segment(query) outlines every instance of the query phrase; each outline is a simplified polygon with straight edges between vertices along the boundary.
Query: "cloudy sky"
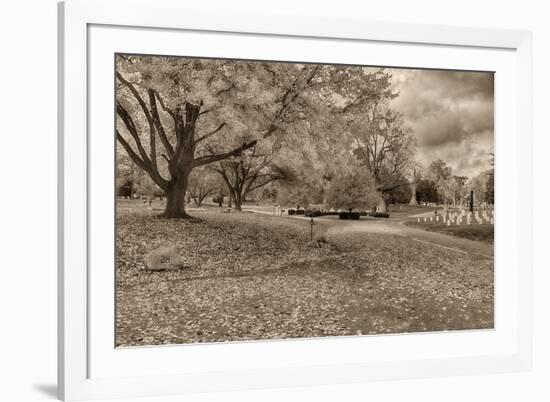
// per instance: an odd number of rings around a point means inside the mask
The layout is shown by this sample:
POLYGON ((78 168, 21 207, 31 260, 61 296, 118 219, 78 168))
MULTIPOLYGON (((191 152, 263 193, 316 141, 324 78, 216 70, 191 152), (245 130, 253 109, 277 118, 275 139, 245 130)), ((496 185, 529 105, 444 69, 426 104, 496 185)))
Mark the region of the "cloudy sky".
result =
POLYGON ((394 108, 404 114, 407 125, 413 129, 417 138, 419 162, 426 166, 433 160, 440 158, 452 167, 455 174, 472 177, 489 168, 490 152, 494 151, 494 82, 492 73, 467 72, 432 70, 390 69, 393 75, 393 85, 401 95, 393 101, 394 108))

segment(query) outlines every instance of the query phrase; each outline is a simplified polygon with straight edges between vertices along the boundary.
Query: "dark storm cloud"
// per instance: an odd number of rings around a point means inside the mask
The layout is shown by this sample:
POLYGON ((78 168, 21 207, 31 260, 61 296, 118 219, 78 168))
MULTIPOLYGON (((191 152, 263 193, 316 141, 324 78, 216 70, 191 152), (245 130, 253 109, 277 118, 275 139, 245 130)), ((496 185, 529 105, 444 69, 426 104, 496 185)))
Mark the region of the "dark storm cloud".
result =
POLYGON ((420 162, 427 166, 434 159, 441 158, 452 166, 456 174, 472 177, 488 167, 489 153, 493 151, 494 118, 493 114, 494 96, 494 82, 492 73, 398 69, 392 69, 394 90, 399 91, 399 97, 393 101, 393 106, 404 115, 406 123, 414 130, 417 139, 420 162))

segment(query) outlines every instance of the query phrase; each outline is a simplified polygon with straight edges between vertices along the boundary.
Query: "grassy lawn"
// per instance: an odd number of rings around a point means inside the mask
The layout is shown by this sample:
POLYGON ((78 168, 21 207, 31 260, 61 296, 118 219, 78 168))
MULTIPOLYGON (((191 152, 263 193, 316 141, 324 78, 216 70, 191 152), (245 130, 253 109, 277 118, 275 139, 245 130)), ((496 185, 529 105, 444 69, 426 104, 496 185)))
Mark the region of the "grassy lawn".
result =
POLYGON ((166 220, 119 207, 117 222, 117 345, 124 346, 268 339, 488 328, 493 328, 493 261, 470 256, 412 241, 403 237, 364 233, 329 237, 328 245, 313 248, 309 241, 309 221, 243 212, 222 213, 213 208, 191 212, 198 220, 166 220), (175 245, 190 268, 175 272, 149 272, 143 270, 143 255, 157 247, 175 245))
POLYGON ((440 222, 418 222, 415 220, 411 221, 407 221, 405 225, 420 228, 429 231, 442 233, 468 239, 493 244, 494 242, 494 225, 488 224, 481 224, 473 223, 470 225, 463 224, 459 225, 452 225, 448 226, 440 222))
POLYGON ((413 206, 405 204, 400 205, 390 205, 391 214, 391 218, 404 219, 409 217, 413 215, 425 213, 429 212, 433 213, 433 211, 442 209, 439 207, 429 207, 417 205, 418 206, 413 206))

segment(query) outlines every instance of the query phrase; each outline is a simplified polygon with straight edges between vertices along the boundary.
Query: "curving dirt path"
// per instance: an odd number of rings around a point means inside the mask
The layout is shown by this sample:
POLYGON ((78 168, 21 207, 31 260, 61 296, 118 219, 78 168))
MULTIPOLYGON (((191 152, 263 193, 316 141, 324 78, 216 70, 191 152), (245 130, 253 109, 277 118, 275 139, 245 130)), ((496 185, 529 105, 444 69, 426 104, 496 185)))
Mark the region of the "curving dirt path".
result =
MULTIPOLYGON (((358 221, 350 221, 340 220, 335 217, 320 217, 314 218, 315 224, 320 224, 326 227, 328 236, 338 236, 353 233, 367 233, 399 236, 408 238, 413 241, 421 243, 428 244, 445 249, 467 254, 481 258, 494 259, 494 249, 493 245, 449 235, 435 232, 431 232, 420 229, 407 226, 404 225, 406 218, 428 217, 433 216, 433 208, 428 211, 419 213, 405 217, 394 217, 387 219, 381 218, 363 217, 358 221)), ((248 207, 247 210, 251 212, 269 215, 273 215, 272 209, 262 209, 258 207, 248 207)), ((308 220, 312 219, 301 216, 286 216, 283 218, 308 220)))
POLYGON ((434 232, 430 232, 415 228, 412 228, 404 225, 402 220, 382 220, 367 218, 359 221, 351 222, 332 222, 326 233, 330 236, 335 236, 352 233, 369 233, 391 235, 406 237, 414 241, 432 245, 443 248, 453 250, 460 253, 465 253, 483 258, 493 259, 494 253, 493 245, 434 232))

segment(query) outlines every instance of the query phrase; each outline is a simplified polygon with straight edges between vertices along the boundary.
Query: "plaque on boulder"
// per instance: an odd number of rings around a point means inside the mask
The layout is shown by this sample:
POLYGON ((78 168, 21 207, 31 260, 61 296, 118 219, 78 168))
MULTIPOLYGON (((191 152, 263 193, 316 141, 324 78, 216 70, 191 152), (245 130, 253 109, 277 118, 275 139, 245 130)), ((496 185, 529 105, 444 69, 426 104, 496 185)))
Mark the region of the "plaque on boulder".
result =
POLYGON ((180 270, 186 267, 183 258, 178 254, 175 246, 170 247, 160 247, 150 252, 144 256, 144 264, 146 270, 155 271, 180 270))

